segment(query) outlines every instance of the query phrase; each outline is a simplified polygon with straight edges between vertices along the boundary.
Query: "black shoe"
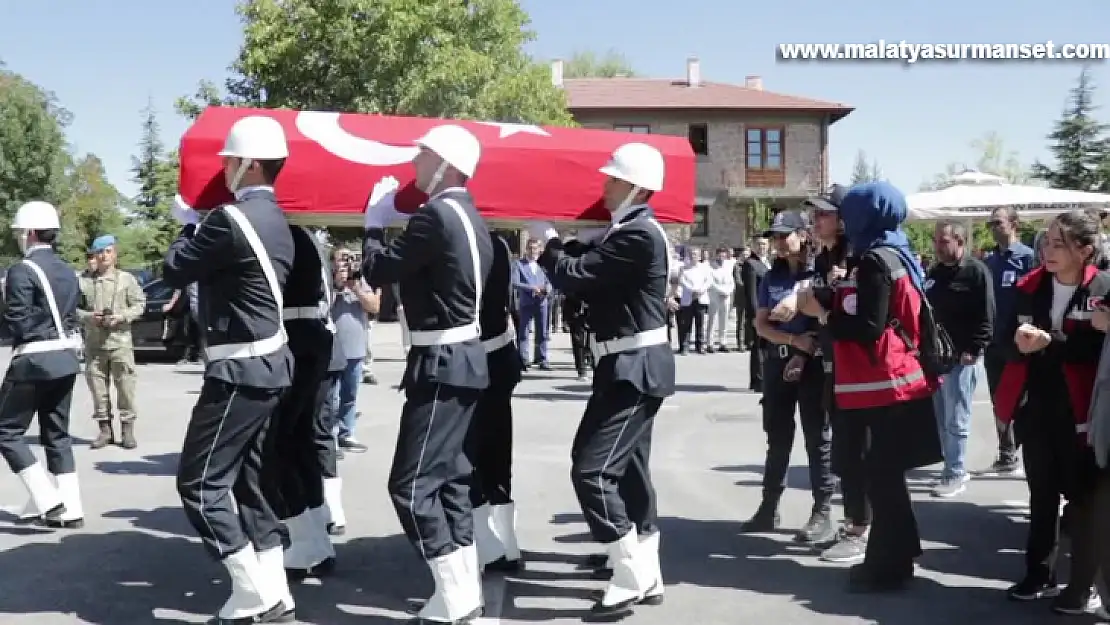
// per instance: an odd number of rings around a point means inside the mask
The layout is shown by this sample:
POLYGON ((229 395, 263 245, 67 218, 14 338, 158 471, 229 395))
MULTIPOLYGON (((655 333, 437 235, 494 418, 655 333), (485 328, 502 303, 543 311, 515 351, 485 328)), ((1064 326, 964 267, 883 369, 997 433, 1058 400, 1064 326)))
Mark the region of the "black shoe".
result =
POLYGON ((1100 603, 1090 588, 1074 588, 1069 585, 1054 598, 1052 604, 1052 610, 1058 614, 1069 615, 1081 615, 1091 613, 1098 609, 1100 603))
POLYGON ((714 347, 710 346, 711 347, 706 348, 705 353, 709 354, 713 354, 716 350, 717 351, 714 347))
POLYGON ((778 528, 781 523, 781 517, 778 512, 776 504, 774 505, 763 501, 751 519, 742 523, 740 530, 743 533, 764 533, 772 531, 778 528))
POLYGON ((813 512, 807 522, 795 537, 795 542, 817 545, 829 544, 835 541, 838 537, 837 529, 833 524, 827 511, 818 510, 813 512))
POLYGON ((850 593, 863 594, 894 593, 904 590, 913 579, 913 567, 912 562, 906 571, 895 573, 877 570, 864 564, 858 564, 850 567, 849 574, 848 589, 850 593))
POLYGON ((345 526, 337 525, 333 523, 329 523, 327 526, 327 531, 330 536, 341 536, 345 535, 345 526))
POLYGON ((367 446, 359 442, 352 437, 341 439, 338 442, 339 448, 346 452, 355 453, 364 453, 368 450, 367 446))
POLYGON ((209 621, 210 625, 252 625, 262 623, 293 623, 296 619, 294 609, 288 609, 284 602, 280 602, 274 607, 259 615, 234 619, 226 619, 218 616, 214 619, 209 621))
POLYGON ((1059 596, 1060 592, 1057 584, 1054 579, 1044 581, 1027 576, 1027 577, 1011 587, 1007 590, 1007 595, 1010 600, 1017 601, 1032 601, 1043 598, 1059 596))
POLYGON ((285 568, 286 574, 288 582, 300 582, 307 578, 321 578, 326 577, 334 572, 336 565, 336 558, 330 557, 312 567, 305 569, 301 569, 285 568))
POLYGON ((723 345, 719 345, 716 349, 717 352, 722 353, 728 353, 731 351, 730 350, 727 346, 723 345))
POLYGON ((510 561, 503 556, 502 557, 485 565, 484 569, 485 571, 505 573, 515 573, 523 570, 523 558, 518 558, 510 561))

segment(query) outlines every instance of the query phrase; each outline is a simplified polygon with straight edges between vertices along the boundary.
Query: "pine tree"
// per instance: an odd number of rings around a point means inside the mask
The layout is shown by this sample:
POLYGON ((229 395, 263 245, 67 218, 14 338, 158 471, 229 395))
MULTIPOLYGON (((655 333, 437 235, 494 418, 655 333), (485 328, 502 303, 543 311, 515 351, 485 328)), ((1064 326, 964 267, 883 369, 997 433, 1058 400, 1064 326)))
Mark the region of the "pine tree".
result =
POLYGON ((866 154, 863 150, 859 150, 856 157, 853 168, 853 172, 851 178, 851 184, 854 185, 870 181, 871 168, 868 162, 866 154))
POLYGON ((135 239, 141 247, 142 258, 152 263, 162 258, 168 246, 175 236, 179 228, 172 218, 170 209, 177 185, 177 168, 172 155, 167 155, 160 134, 160 127, 154 107, 150 103, 143 111, 142 135, 140 140, 138 156, 132 157, 132 180, 140 187, 133 200, 135 207, 135 218, 131 225, 143 234, 135 239))
POLYGON ((1038 162, 1033 167, 1033 176, 1046 181, 1054 188, 1087 191, 1110 191, 1110 180, 1106 178, 1108 156, 1110 156, 1110 140, 1106 138, 1107 125, 1099 122, 1093 115, 1097 108, 1094 103, 1095 86, 1088 69, 1083 68, 1076 85, 1070 92, 1069 101, 1061 119, 1056 123, 1054 131, 1048 137, 1052 142, 1050 149, 1056 161, 1055 169, 1038 162))

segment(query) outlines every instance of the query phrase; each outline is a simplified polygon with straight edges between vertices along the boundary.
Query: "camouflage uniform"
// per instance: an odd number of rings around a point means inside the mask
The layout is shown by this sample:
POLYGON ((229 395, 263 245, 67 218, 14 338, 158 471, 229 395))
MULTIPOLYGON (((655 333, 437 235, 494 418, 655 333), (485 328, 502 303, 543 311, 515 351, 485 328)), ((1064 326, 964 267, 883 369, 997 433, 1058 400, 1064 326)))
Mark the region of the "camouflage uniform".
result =
POLYGON ((145 311, 145 295, 136 278, 129 273, 113 268, 95 275, 80 278, 82 300, 79 312, 85 331, 86 378, 93 398, 94 418, 100 423, 100 433, 92 448, 104 447, 114 441, 110 393, 110 385, 113 380, 117 391, 117 407, 122 428, 125 447, 134 447, 133 422, 136 417, 136 372, 131 330, 131 323, 139 319, 145 311), (95 315, 106 310, 121 318, 122 322, 112 327, 98 325, 95 315))

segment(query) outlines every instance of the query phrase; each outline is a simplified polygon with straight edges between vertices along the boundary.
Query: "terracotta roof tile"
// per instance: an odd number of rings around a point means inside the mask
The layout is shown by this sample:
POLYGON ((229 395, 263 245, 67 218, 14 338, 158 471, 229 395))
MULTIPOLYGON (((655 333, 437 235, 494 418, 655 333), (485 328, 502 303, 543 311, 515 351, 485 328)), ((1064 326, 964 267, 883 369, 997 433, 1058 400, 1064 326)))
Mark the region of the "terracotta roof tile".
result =
POLYGON ((829 113, 835 122, 855 110, 844 104, 786 95, 738 85, 702 81, 698 87, 690 87, 685 80, 624 78, 566 78, 563 83, 571 110, 685 109, 714 110, 785 111, 829 113))

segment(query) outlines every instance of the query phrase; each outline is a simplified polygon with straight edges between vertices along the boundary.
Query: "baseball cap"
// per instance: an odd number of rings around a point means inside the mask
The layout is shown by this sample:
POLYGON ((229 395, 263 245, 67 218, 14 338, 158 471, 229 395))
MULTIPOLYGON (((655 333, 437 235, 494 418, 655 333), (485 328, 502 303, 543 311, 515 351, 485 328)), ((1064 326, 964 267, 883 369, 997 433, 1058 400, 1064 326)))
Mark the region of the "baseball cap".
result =
POLYGON ((808 228, 808 223, 803 214, 798 211, 781 211, 775 215, 771 224, 762 236, 767 237, 777 234, 787 234, 808 228))
POLYGON ((839 184, 835 184, 830 187, 828 193, 818 196, 810 197, 803 201, 803 207, 810 208, 822 212, 838 212, 842 199, 847 192, 847 188, 839 184))

